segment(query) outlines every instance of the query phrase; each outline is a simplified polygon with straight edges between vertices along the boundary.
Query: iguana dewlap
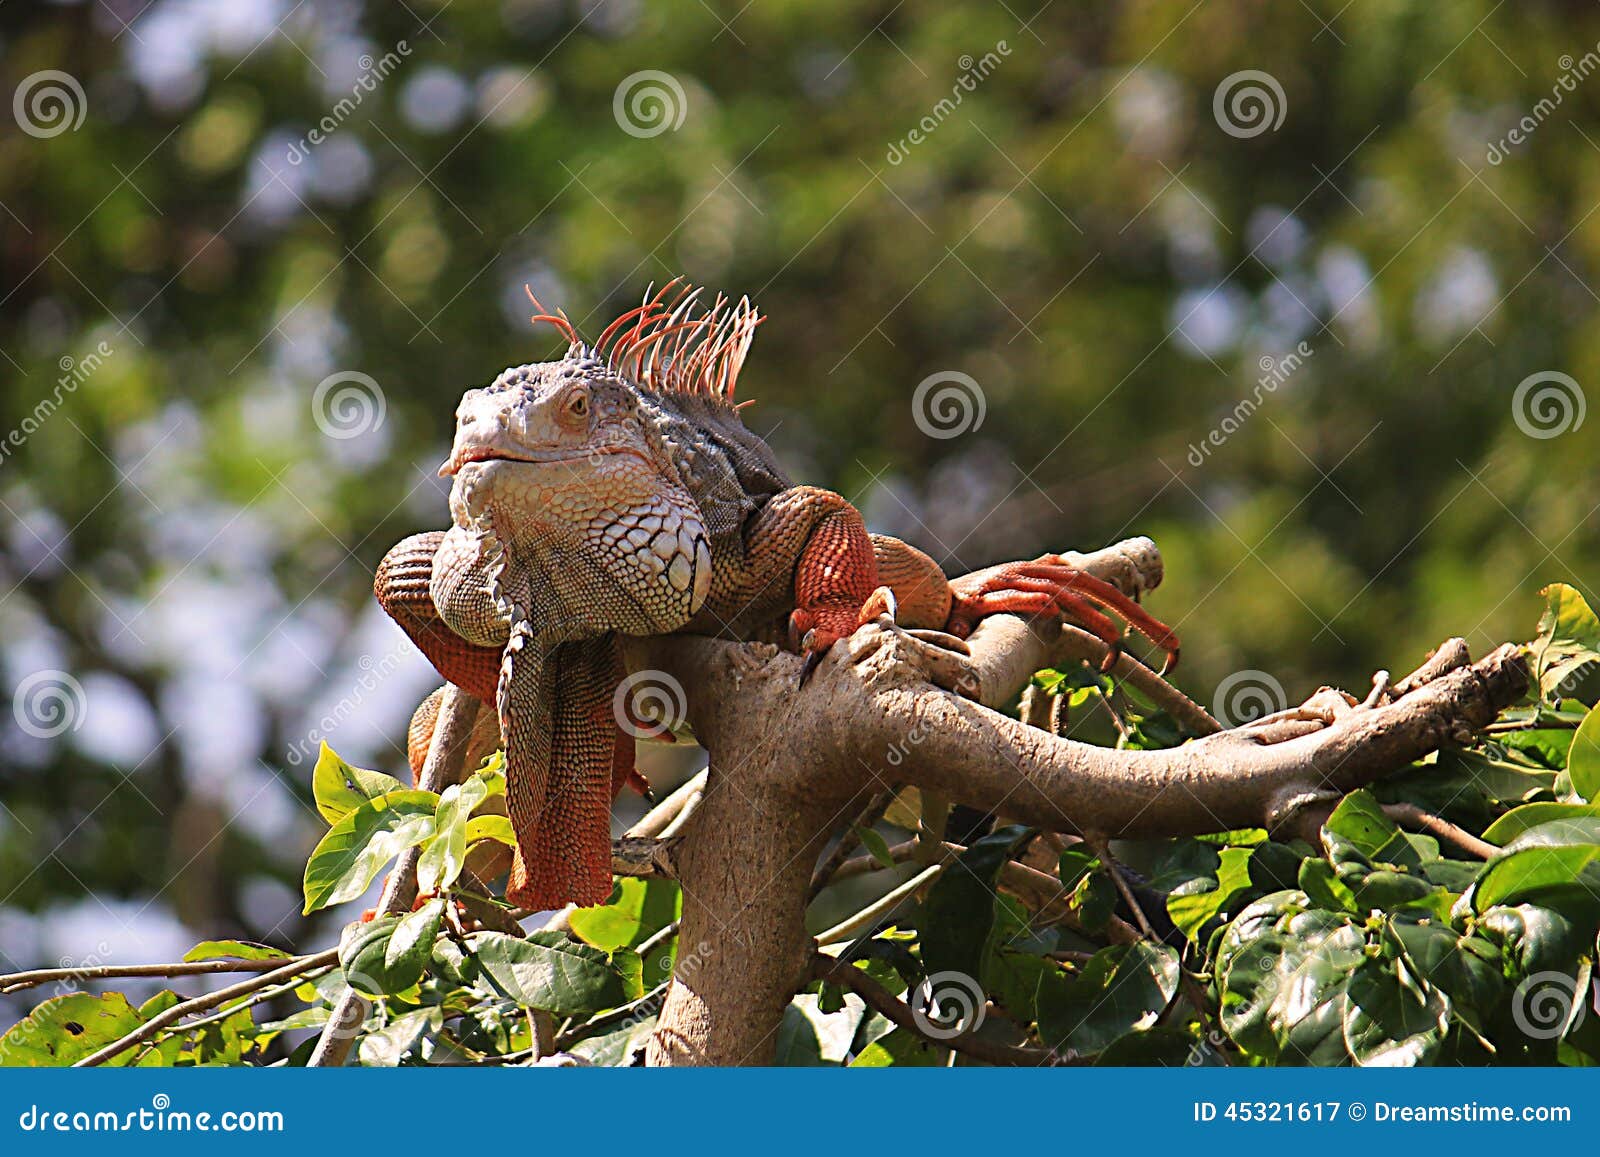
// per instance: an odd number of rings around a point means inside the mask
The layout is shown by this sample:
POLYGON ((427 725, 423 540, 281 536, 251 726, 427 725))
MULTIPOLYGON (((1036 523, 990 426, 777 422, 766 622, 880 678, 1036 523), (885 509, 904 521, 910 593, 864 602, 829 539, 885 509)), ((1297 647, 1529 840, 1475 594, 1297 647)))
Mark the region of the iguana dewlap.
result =
MULTIPOLYGON (((690 632, 740 639, 786 637, 811 665, 837 641, 888 608, 901 626, 941 629, 963 638, 981 617, 993 613, 1067 614, 1116 648, 1121 631, 1095 604, 1110 607, 1175 659, 1177 638, 1121 592, 1052 556, 983 570, 950 583, 929 556, 896 539, 869 534, 857 509, 835 492, 791 483, 765 442, 744 426, 731 395, 760 317, 746 299, 695 313, 697 293, 674 282, 614 323, 589 347, 561 314, 535 317, 560 327, 571 343, 562 360, 514 367, 461 400, 452 455, 440 472, 453 477, 450 530, 409 537, 388 553, 376 574, 375 595, 446 679, 496 708, 507 753, 508 808, 518 845, 506 896, 536 910, 599 903, 611 891, 609 802, 633 773, 633 738, 612 710, 613 695, 624 676, 616 636, 690 632)), ((427 722, 419 717, 410 748, 414 771, 426 749, 427 722)))

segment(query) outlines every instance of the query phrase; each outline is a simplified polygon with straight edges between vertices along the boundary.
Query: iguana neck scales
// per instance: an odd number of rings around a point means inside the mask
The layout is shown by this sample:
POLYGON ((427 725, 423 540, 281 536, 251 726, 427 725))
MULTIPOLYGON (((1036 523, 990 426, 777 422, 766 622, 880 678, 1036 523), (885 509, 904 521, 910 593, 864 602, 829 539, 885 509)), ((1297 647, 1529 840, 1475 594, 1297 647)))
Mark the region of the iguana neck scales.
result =
POLYGON ((896 539, 869 534, 857 509, 835 492, 791 483, 764 440, 745 427, 731 396, 761 315, 744 299, 697 311, 699 291, 673 282, 618 319, 590 347, 560 312, 533 318, 559 327, 571 344, 561 360, 513 367, 460 401, 453 450, 441 473, 452 477, 450 530, 410 537, 388 553, 377 573, 375 594, 446 679, 496 707, 507 752, 508 805, 518 844, 507 896, 532 909, 602 902, 610 891, 609 801, 633 773, 633 737, 612 709, 613 693, 624 676, 616 636, 689 632, 741 639, 783 637, 807 656, 806 672, 839 639, 888 609, 902 626, 940 629, 964 637, 983 615, 1006 612, 1068 615, 1116 647, 1122 632, 1094 604, 1106 605, 1176 658, 1177 638, 1119 591, 1052 556, 982 571, 950 583, 927 555, 896 539))

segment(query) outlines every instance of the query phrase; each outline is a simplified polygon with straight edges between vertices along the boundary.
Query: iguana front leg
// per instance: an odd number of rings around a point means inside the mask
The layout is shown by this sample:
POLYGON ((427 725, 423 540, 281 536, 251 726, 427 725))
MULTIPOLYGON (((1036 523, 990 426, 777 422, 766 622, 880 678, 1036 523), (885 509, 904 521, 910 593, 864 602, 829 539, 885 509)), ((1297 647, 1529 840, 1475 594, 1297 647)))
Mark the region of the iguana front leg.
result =
POLYGON ((754 524, 747 543, 747 557, 755 560, 752 581, 768 586, 776 577, 763 572, 793 558, 793 610, 789 619, 790 646, 806 655, 802 682, 833 643, 886 612, 902 627, 940 630, 961 639, 969 635, 979 620, 992 614, 1064 615, 1108 644, 1107 669, 1119 656, 1123 632, 1100 608, 1109 608, 1168 654, 1164 672, 1176 664, 1180 646, 1175 633, 1111 584, 1086 573, 1058 554, 987 568, 951 582, 928 555, 894 538, 868 534, 858 511, 839 494, 813 487, 796 487, 772 497, 754 524))

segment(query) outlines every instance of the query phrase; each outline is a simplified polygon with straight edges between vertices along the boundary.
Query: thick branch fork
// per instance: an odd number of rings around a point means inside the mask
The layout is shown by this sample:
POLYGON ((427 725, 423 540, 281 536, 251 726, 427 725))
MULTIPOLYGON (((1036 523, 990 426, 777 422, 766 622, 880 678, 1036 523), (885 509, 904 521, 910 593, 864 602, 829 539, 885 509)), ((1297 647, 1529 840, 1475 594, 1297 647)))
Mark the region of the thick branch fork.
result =
MULTIPOLYGON (((1171 837, 1257 826, 1289 830, 1345 793, 1445 746, 1465 743, 1527 689, 1528 671, 1517 647, 1505 646, 1472 664, 1460 640, 1448 640, 1416 673, 1391 685, 1385 676, 1362 701, 1326 687, 1300 707, 1227 732, 1131 657, 1120 660, 1118 673, 1203 737, 1168 751, 1115 751, 1066 740, 996 712, 1041 668, 1095 658, 1099 642, 1074 629, 999 616, 984 621, 969 641, 971 656, 934 653, 927 642, 892 628, 869 628, 834 650, 802 692, 795 689, 800 659, 770 648, 689 637, 632 640, 627 648, 630 668, 664 670, 685 688, 693 730, 712 757, 700 808, 683 824, 672 862, 684 890, 682 943, 697 945, 694 971, 674 979, 648 1052, 651 1064, 747 1064, 769 1062, 784 1007, 809 976, 814 948, 803 921, 812 869, 829 835, 853 816, 873 793, 904 783, 1050 830, 1105 837, 1171 837), (966 690, 965 698, 929 680, 966 690)), ((1134 539, 1076 561, 1134 595, 1160 582, 1160 556, 1148 539, 1134 539)))

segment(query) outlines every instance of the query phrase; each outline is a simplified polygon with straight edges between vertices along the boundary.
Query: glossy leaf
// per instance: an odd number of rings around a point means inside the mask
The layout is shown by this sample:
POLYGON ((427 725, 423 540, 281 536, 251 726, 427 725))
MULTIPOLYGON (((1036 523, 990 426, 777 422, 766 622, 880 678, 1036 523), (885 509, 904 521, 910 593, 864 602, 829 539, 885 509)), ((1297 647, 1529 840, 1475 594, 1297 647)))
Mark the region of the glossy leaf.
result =
POLYGON ((304 879, 305 913, 361 896, 387 863, 406 849, 430 837, 434 831, 434 811, 439 799, 431 793, 407 789, 366 801, 333 824, 313 851, 306 866, 304 879))
MULTIPOLYGON (((143 1019, 122 993, 99 994, 73 993, 47 999, 0 1037, 0 1066, 51 1067, 69 1066, 139 1027, 143 1019)), ((126 1066, 134 1061, 136 1050, 129 1049, 107 1063, 114 1066, 126 1066)))
POLYGON ((405 785, 397 779, 384 773, 355 767, 338 756, 326 742, 322 742, 312 778, 313 797, 318 810, 331 826, 369 800, 393 792, 405 789, 405 785))

